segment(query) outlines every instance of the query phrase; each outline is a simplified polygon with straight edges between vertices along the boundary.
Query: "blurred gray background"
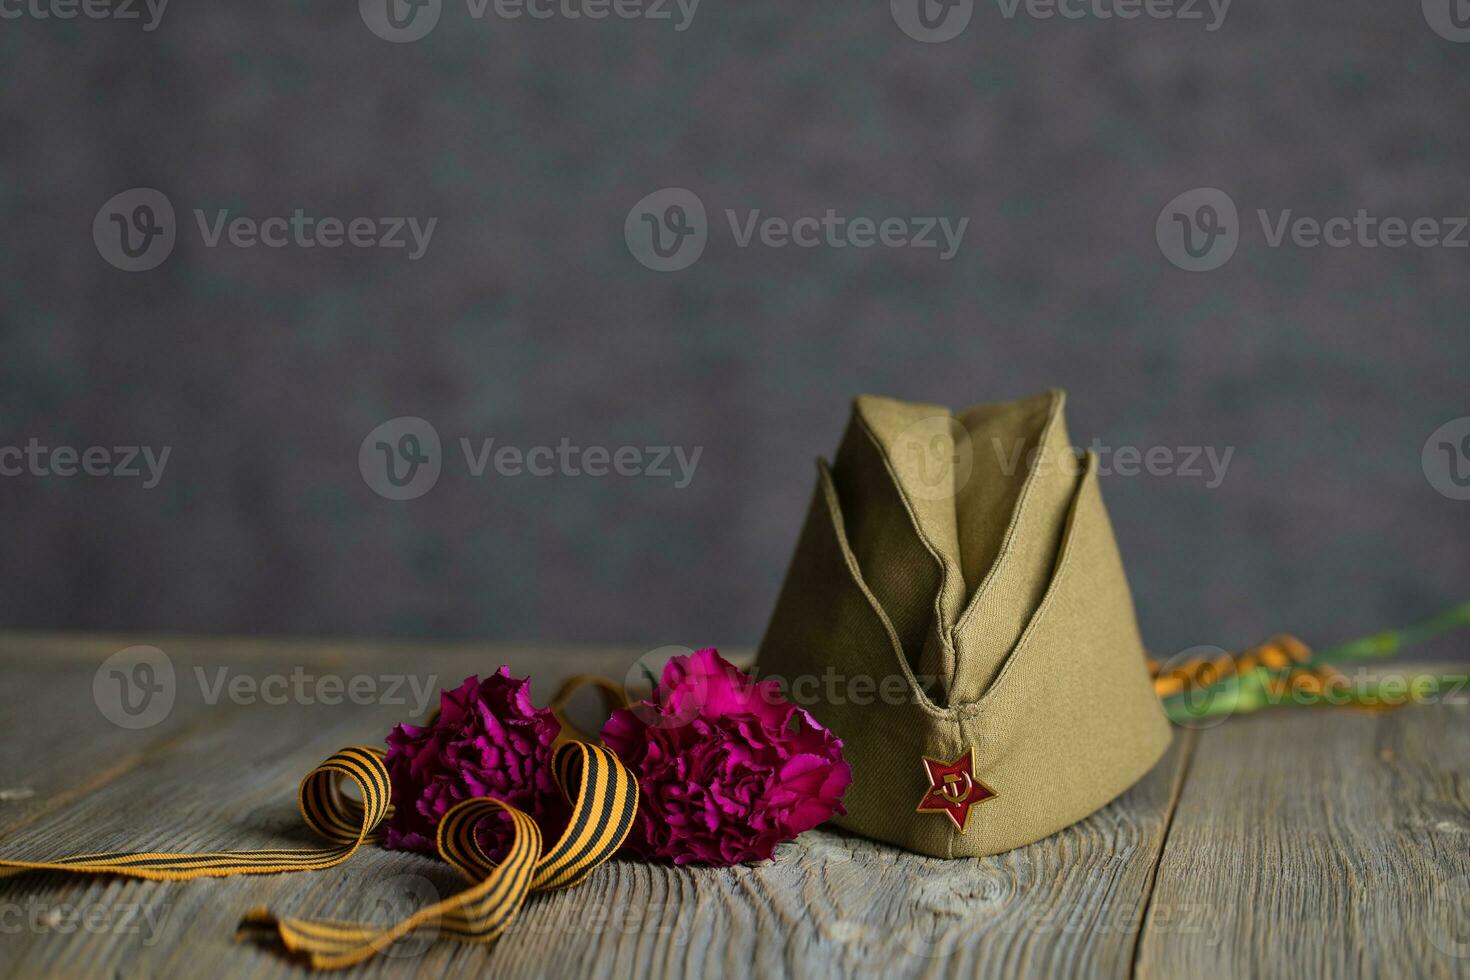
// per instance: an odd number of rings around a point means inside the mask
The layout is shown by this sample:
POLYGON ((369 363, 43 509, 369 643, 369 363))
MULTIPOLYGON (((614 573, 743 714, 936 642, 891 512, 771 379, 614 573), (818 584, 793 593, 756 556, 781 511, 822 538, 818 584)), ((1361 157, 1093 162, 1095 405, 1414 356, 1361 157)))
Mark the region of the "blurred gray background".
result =
POLYGON ((412 44, 383 41, 351 2, 172 3, 151 32, 138 21, 23 17, 0 21, 0 445, 172 447, 162 480, 25 474, 0 478, 0 627, 698 644, 754 644, 774 602, 814 481, 813 457, 834 451, 853 395, 864 391, 960 406, 1066 387, 1075 442, 1234 450, 1225 478, 1112 474, 1103 481, 1149 646, 1162 652, 1210 642, 1233 647, 1285 629, 1321 644, 1416 620, 1470 595, 1470 504, 1436 491, 1420 460, 1431 432, 1470 413, 1470 248, 1269 247, 1255 212, 1413 218, 1470 215, 1470 45, 1440 37, 1416 2, 1236 0, 1213 32, 1206 19, 1042 19, 982 1, 962 34, 941 44, 907 37, 886 1, 846 5, 704 0, 683 30, 672 20, 473 17, 464 0, 445 0, 434 30, 412 44), (947 263, 931 248, 738 247, 723 213, 820 217, 830 208, 845 216, 969 218, 961 250, 947 263), (287 217, 298 207, 313 216, 438 218, 428 251, 207 246, 192 213, 287 217), (703 446, 694 478, 470 475, 459 438, 517 446, 703 446), (623 227, 635 202, 665 187, 689 188, 709 210, 709 246, 689 269, 655 272, 634 260, 623 227), (1162 254, 1154 224, 1173 197, 1198 186, 1222 189, 1240 209, 1238 250, 1215 271, 1183 272, 1162 254), (178 212, 175 250, 153 271, 123 272, 100 255, 92 225, 105 201, 135 186, 159 189, 178 212), (400 415, 427 419, 443 440, 442 475, 429 493, 401 502, 376 494, 359 467, 359 447, 374 428, 400 415))

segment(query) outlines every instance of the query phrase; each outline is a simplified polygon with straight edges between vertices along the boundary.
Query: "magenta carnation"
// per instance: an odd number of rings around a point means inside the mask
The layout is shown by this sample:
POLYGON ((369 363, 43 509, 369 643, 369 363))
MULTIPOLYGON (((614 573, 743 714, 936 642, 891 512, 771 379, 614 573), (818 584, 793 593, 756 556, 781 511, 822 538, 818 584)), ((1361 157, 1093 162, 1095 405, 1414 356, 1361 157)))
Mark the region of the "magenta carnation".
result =
POLYGON ((844 811, 839 800, 851 781, 850 769, 841 756, 842 742, 804 711, 782 698, 776 680, 755 682, 711 648, 672 658, 664 667, 661 679, 648 701, 614 712, 601 732, 605 741, 636 774, 642 792, 638 815, 626 847, 645 858, 720 865, 769 858, 776 846, 844 811))
MULTIPOLYGON (((516 807, 536 820, 546 838, 553 840, 566 821, 567 809, 552 776, 552 745, 562 727, 549 710, 532 707, 528 679, 513 680, 505 666, 483 681, 472 675, 456 690, 442 690, 439 715, 426 726, 397 725, 387 738, 386 764, 390 773, 393 810, 382 844, 388 848, 436 852, 435 838, 439 821, 450 808, 465 799, 487 795, 516 807)), ((493 857, 510 847, 508 815, 500 814, 500 823, 482 825, 480 844, 493 857)))

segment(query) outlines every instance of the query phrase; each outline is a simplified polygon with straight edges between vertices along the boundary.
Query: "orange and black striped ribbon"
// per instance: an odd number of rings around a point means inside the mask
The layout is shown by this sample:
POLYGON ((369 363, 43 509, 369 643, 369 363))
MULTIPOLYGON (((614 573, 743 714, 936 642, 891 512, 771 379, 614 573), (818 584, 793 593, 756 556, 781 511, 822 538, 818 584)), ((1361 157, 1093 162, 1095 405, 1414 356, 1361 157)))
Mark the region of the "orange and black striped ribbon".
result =
POLYGON ((1261 667, 1278 673, 1278 680, 1299 680, 1305 677, 1330 680, 1336 672, 1328 665, 1311 665, 1311 648, 1290 634, 1281 634, 1238 654, 1222 652, 1214 656, 1197 656, 1180 663, 1165 665, 1149 658, 1148 666, 1157 694, 1160 698, 1207 688, 1220 681, 1233 677, 1242 677, 1261 667))
MULTIPOLYGON (((260 907, 247 913, 241 926, 273 929, 283 944, 321 970, 355 965, 418 929, 431 929, 465 942, 491 943, 502 934, 531 892, 575 886, 619 848, 631 828, 638 802, 637 781, 609 749, 580 742, 567 742, 554 755, 554 777, 573 808, 567 827, 560 839, 546 852, 536 823, 522 811, 489 797, 462 801, 447 812, 439 826, 437 844, 440 855, 472 883, 468 889, 388 926, 279 917, 260 907), (513 830, 509 852, 497 862, 480 849, 476 830, 485 819, 508 812, 513 830)), ((305 822, 329 843, 319 848, 257 850, 192 854, 106 852, 38 862, 0 859, 0 877, 36 870, 116 874, 160 881, 325 869, 343 862, 365 844, 378 840, 378 828, 391 813, 389 776, 380 748, 348 747, 334 754, 301 781, 299 805, 305 822), (342 791, 348 783, 357 786, 360 802, 342 791)))

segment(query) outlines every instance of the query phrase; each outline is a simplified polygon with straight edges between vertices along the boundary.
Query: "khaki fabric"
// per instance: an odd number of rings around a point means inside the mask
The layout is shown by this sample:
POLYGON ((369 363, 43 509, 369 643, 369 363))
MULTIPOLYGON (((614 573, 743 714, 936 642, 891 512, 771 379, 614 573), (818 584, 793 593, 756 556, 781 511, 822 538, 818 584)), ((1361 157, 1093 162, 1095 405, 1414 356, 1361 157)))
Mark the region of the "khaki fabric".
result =
POLYGON ((839 826, 923 853, 948 857, 992 854, 1035 841, 1095 811, 1146 773, 1168 745, 1171 732, 1150 684, 1126 579, 1099 490, 1094 456, 1077 457, 1065 431, 1063 392, 1050 391, 1020 401, 979 406, 954 416, 942 407, 860 396, 833 464, 818 461, 818 484, 790 568, 757 659, 761 675, 783 677, 794 699, 843 739, 854 777, 839 826), (963 832, 943 813, 915 812, 930 784, 923 757, 948 762, 973 749, 974 775, 997 795, 975 805, 963 832))

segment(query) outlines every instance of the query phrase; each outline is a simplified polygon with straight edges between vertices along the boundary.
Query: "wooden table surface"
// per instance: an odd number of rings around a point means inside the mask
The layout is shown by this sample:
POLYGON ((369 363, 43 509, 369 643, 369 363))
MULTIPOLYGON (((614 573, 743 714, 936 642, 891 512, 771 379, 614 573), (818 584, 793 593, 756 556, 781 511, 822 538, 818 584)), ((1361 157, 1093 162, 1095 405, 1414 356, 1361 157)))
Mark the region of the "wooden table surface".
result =
MULTIPOLYGON (((1455 704, 1417 705, 1382 714, 1332 709, 1286 709, 1181 734, 1152 774, 1104 810, 1047 840, 993 858, 949 861, 925 858, 839 832, 811 831, 761 865, 693 870, 618 860, 599 868, 581 888, 533 898, 495 948, 412 940, 347 975, 489 975, 504 977, 914 976, 1219 977, 1470 976, 1470 710, 1462 693, 1455 704)), ((430 691, 507 662, 518 675, 532 673, 538 702, 572 671, 622 677, 641 651, 197 638, 7 634, 0 647, 0 857, 39 858, 116 849, 194 850, 307 845, 293 797, 301 776, 341 745, 376 741, 415 710, 412 682, 430 691), (107 656, 140 642, 160 647, 176 669, 174 706, 143 729, 119 728, 100 711, 93 684, 107 656), (358 698, 402 703, 336 704, 316 680, 360 676, 358 698)), ((324 872, 166 883, 33 872, 0 880, 0 975, 24 977, 303 976, 306 972, 266 945, 234 939, 237 921, 253 905, 309 916, 373 920, 461 888, 448 867, 425 857, 371 848, 324 872)))

